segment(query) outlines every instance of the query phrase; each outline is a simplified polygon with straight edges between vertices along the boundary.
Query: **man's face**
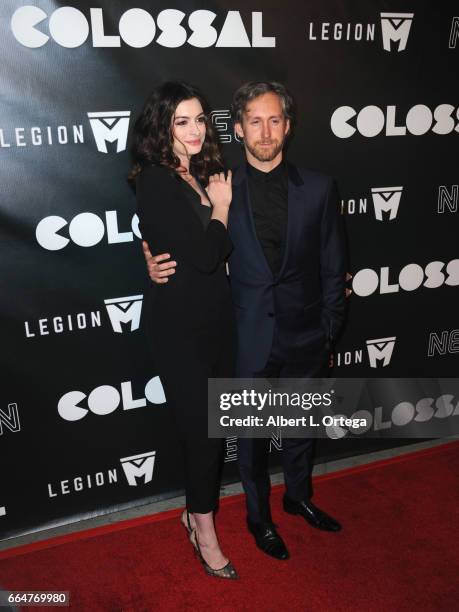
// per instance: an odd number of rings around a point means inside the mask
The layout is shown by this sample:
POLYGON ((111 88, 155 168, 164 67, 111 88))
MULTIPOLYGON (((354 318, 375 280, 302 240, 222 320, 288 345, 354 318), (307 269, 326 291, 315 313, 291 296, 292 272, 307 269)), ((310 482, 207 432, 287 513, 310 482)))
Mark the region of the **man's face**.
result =
POLYGON ((277 94, 269 92, 254 99, 248 103, 243 113, 242 122, 235 124, 236 134, 244 140, 248 160, 250 161, 251 156, 260 162, 269 162, 280 156, 285 140, 290 128, 290 121, 284 117, 281 101, 277 94))

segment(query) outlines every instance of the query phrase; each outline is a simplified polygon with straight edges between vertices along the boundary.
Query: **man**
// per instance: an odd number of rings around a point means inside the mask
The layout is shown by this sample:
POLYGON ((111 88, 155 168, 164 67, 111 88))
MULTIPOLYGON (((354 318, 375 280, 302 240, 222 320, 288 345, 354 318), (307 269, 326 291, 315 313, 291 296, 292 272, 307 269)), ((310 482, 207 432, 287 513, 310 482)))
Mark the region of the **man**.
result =
MULTIPOLYGON (((293 100, 283 85, 273 82, 252 82, 241 86, 234 96, 232 110, 235 131, 243 143, 247 162, 236 170, 233 177, 233 196, 228 226, 234 249, 229 261, 230 279, 238 326, 238 354, 236 375, 240 377, 297 378, 326 376, 330 349, 344 318, 345 303, 345 247, 336 187, 332 179, 320 174, 300 169, 284 160, 283 149, 294 122, 293 100)), ((238 444, 238 461, 243 486, 246 494, 248 527, 260 549, 278 559, 288 559, 289 553, 273 524, 269 502, 270 484, 268 469, 269 440, 240 438, 238 444)), ((282 504, 285 511, 302 517, 315 528, 335 532, 342 528, 337 521, 311 503, 314 440, 308 439, 283 439, 282 459, 286 490, 282 504)), ((144 249, 151 278, 157 282, 167 282, 174 271, 175 262, 162 263, 169 255, 153 257, 144 243, 144 249)))

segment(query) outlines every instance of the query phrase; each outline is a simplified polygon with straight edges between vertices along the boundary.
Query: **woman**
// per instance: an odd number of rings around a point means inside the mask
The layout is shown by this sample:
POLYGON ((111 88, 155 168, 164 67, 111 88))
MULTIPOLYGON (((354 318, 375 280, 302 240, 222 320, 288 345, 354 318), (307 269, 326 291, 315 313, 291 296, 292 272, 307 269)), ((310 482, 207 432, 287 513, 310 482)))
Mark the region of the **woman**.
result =
POLYGON ((211 377, 232 377, 235 354, 235 323, 225 268, 225 261, 232 248, 226 229, 231 198, 231 172, 225 178, 216 136, 209 118, 209 106, 199 91, 186 83, 168 82, 157 88, 148 99, 135 125, 133 139, 133 156, 135 164, 130 178, 135 180, 141 231, 143 238, 158 252, 172 252, 178 261, 174 282, 158 286, 152 283, 147 299, 147 331, 154 359, 155 371, 159 374, 177 425, 185 456, 186 509, 181 519, 208 575, 235 579, 237 575, 230 562, 221 551, 215 531, 213 514, 217 506, 222 453, 222 440, 207 438, 207 380, 211 377))

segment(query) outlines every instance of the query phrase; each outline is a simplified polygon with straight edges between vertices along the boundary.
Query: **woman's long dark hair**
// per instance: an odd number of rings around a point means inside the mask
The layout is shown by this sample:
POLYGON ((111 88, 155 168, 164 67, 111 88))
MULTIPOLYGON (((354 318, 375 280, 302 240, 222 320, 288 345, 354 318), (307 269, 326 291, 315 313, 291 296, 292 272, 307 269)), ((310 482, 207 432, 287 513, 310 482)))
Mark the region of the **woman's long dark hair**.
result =
POLYGON ((144 166, 149 164, 164 165, 173 171, 180 166, 180 161, 173 151, 172 122, 177 106, 183 101, 195 98, 201 103, 206 120, 206 135, 201 151, 190 159, 190 171, 202 182, 207 184, 209 175, 224 169, 218 140, 210 118, 210 106, 200 91, 193 86, 184 82, 166 82, 154 89, 147 99, 140 115, 136 120, 131 138, 131 154, 133 162, 133 167, 127 179, 133 182, 144 166))

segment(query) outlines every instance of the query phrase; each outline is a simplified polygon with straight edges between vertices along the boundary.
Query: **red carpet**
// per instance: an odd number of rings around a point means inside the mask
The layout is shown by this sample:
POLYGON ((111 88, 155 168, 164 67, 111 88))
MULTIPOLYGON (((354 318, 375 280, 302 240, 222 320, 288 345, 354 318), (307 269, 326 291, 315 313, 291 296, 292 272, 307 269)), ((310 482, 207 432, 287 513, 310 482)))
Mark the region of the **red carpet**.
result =
POLYGON ((0 553, 0 583, 4 588, 20 590, 67 590, 71 592, 71 608, 83 612, 113 611, 138 612, 187 610, 240 611, 379 611, 449 611, 457 608, 459 592, 459 442, 454 443, 315 478, 315 502, 340 519, 344 528, 340 534, 328 534, 310 528, 302 519, 284 514, 280 506, 282 491, 278 486, 273 492, 274 517, 291 553, 291 559, 283 562, 272 560, 256 549, 244 526, 245 515, 242 495, 223 500, 218 519, 218 529, 223 546, 241 576, 241 580, 230 582, 207 577, 194 556, 178 519, 179 511, 133 520, 0 553))

